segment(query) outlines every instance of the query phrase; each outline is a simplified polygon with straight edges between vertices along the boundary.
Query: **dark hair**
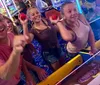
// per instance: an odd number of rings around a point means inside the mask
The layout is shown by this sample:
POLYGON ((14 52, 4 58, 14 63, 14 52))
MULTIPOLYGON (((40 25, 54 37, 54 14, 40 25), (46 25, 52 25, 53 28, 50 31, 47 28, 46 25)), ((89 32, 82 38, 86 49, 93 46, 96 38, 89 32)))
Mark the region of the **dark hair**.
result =
POLYGON ((74 2, 68 1, 66 1, 63 5, 62 3, 61 10, 61 14, 65 14, 63 12, 63 8, 68 4, 72 4, 74 2))

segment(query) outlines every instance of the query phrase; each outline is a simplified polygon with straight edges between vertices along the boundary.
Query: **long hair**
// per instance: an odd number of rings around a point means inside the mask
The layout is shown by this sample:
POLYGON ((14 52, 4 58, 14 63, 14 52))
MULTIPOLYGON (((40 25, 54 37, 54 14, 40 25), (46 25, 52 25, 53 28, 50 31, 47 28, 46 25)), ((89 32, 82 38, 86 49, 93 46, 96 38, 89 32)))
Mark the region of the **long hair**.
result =
POLYGON ((13 27, 13 31, 15 35, 16 35, 20 34, 18 32, 18 28, 16 27, 11 19, 5 16, 4 17, 3 15, 4 19, 8 20, 12 23, 13 27))

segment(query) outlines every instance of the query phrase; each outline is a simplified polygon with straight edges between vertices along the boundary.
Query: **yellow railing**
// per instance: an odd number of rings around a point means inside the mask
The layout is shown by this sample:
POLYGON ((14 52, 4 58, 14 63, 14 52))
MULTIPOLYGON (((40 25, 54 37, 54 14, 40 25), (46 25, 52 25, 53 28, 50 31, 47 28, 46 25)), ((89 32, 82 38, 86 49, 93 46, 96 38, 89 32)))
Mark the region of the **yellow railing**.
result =
POLYGON ((78 66, 83 63, 83 61, 81 55, 80 54, 78 55, 72 59, 60 68, 58 70, 53 73, 43 81, 36 85, 54 85, 66 76, 77 66, 78 66))

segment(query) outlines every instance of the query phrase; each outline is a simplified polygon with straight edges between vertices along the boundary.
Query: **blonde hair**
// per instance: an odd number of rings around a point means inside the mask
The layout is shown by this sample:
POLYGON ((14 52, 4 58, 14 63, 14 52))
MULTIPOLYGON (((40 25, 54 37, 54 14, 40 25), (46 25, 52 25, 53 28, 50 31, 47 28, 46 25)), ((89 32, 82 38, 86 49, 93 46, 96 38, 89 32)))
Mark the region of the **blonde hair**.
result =
POLYGON ((15 35, 16 35, 20 34, 18 32, 18 28, 16 27, 11 19, 5 16, 3 16, 4 20, 5 20, 5 19, 10 21, 12 23, 13 27, 13 31, 15 35))
POLYGON ((28 8, 27 11, 27 17, 30 18, 30 14, 32 9, 37 9, 37 10, 39 9, 35 6, 32 6, 28 8))

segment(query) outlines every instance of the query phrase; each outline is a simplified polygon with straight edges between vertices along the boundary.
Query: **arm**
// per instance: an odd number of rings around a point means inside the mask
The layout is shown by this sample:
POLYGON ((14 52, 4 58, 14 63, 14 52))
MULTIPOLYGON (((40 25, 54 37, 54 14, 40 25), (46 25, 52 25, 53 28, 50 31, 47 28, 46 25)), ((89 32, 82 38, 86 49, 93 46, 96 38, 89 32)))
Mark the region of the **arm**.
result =
POLYGON ((84 15, 79 14, 79 19, 85 24, 90 27, 90 29, 88 41, 89 43, 91 48, 91 52, 90 53, 94 54, 97 50, 95 47, 95 39, 92 29, 90 25, 84 16, 84 15))
POLYGON ((24 62, 28 68, 29 69, 33 69, 35 72, 37 70, 37 66, 33 65, 24 59, 23 60, 24 62))
POLYGON ((7 62, 1 66, 0 67, 0 77, 1 79, 5 79, 6 80, 11 78, 16 72, 19 65, 20 58, 20 54, 17 54, 13 51, 10 56, 7 62))
POLYGON ((16 36, 14 39, 13 46, 13 50, 9 58, 6 63, 1 66, 0 67, 0 78, 3 79, 9 79, 14 76, 14 75, 16 72, 18 68, 20 59, 20 55, 23 50, 23 48, 26 43, 25 37, 23 36, 16 36))
POLYGON ((23 26, 23 30, 24 34, 23 32, 24 35, 29 37, 28 42, 31 42, 33 40, 34 36, 33 34, 28 32, 28 28, 26 24, 22 25, 23 26))
POLYGON ((74 40, 76 35, 74 35, 74 33, 66 29, 66 27, 61 23, 63 22, 57 22, 58 29, 62 37, 65 41, 73 41, 74 40))
POLYGON ((29 72, 27 67, 25 63, 25 60, 23 58, 22 66, 22 70, 25 76, 26 81, 26 85, 31 85, 29 84, 36 85, 36 83, 33 78, 31 74, 29 72))
POLYGON ((34 36, 33 34, 28 32, 28 28, 27 24, 28 20, 27 19, 23 20, 22 21, 19 15, 19 19, 21 23, 23 28, 23 32, 24 36, 28 36, 30 38, 26 41, 29 42, 31 42, 33 40, 34 36))
POLYGON ((36 72, 40 80, 45 80, 43 79, 47 78, 47 74, 45 70, 41 68, 30 63, 24 60, 24 61, 28 68, 36 72))
POLYGON ((66 28, 62 22, 63 21, 58 19, 60 18, 58 18, 55 20, 51 19, 53 18, 51 16, 50 19, 51 23, 52 23, 56 24, 57 28, 56 26, 57 29, 60 33, 62 37, 65 41, 73 41, 75 39, 76 35, 72 32, 71 31, 66 29, 66 28))

